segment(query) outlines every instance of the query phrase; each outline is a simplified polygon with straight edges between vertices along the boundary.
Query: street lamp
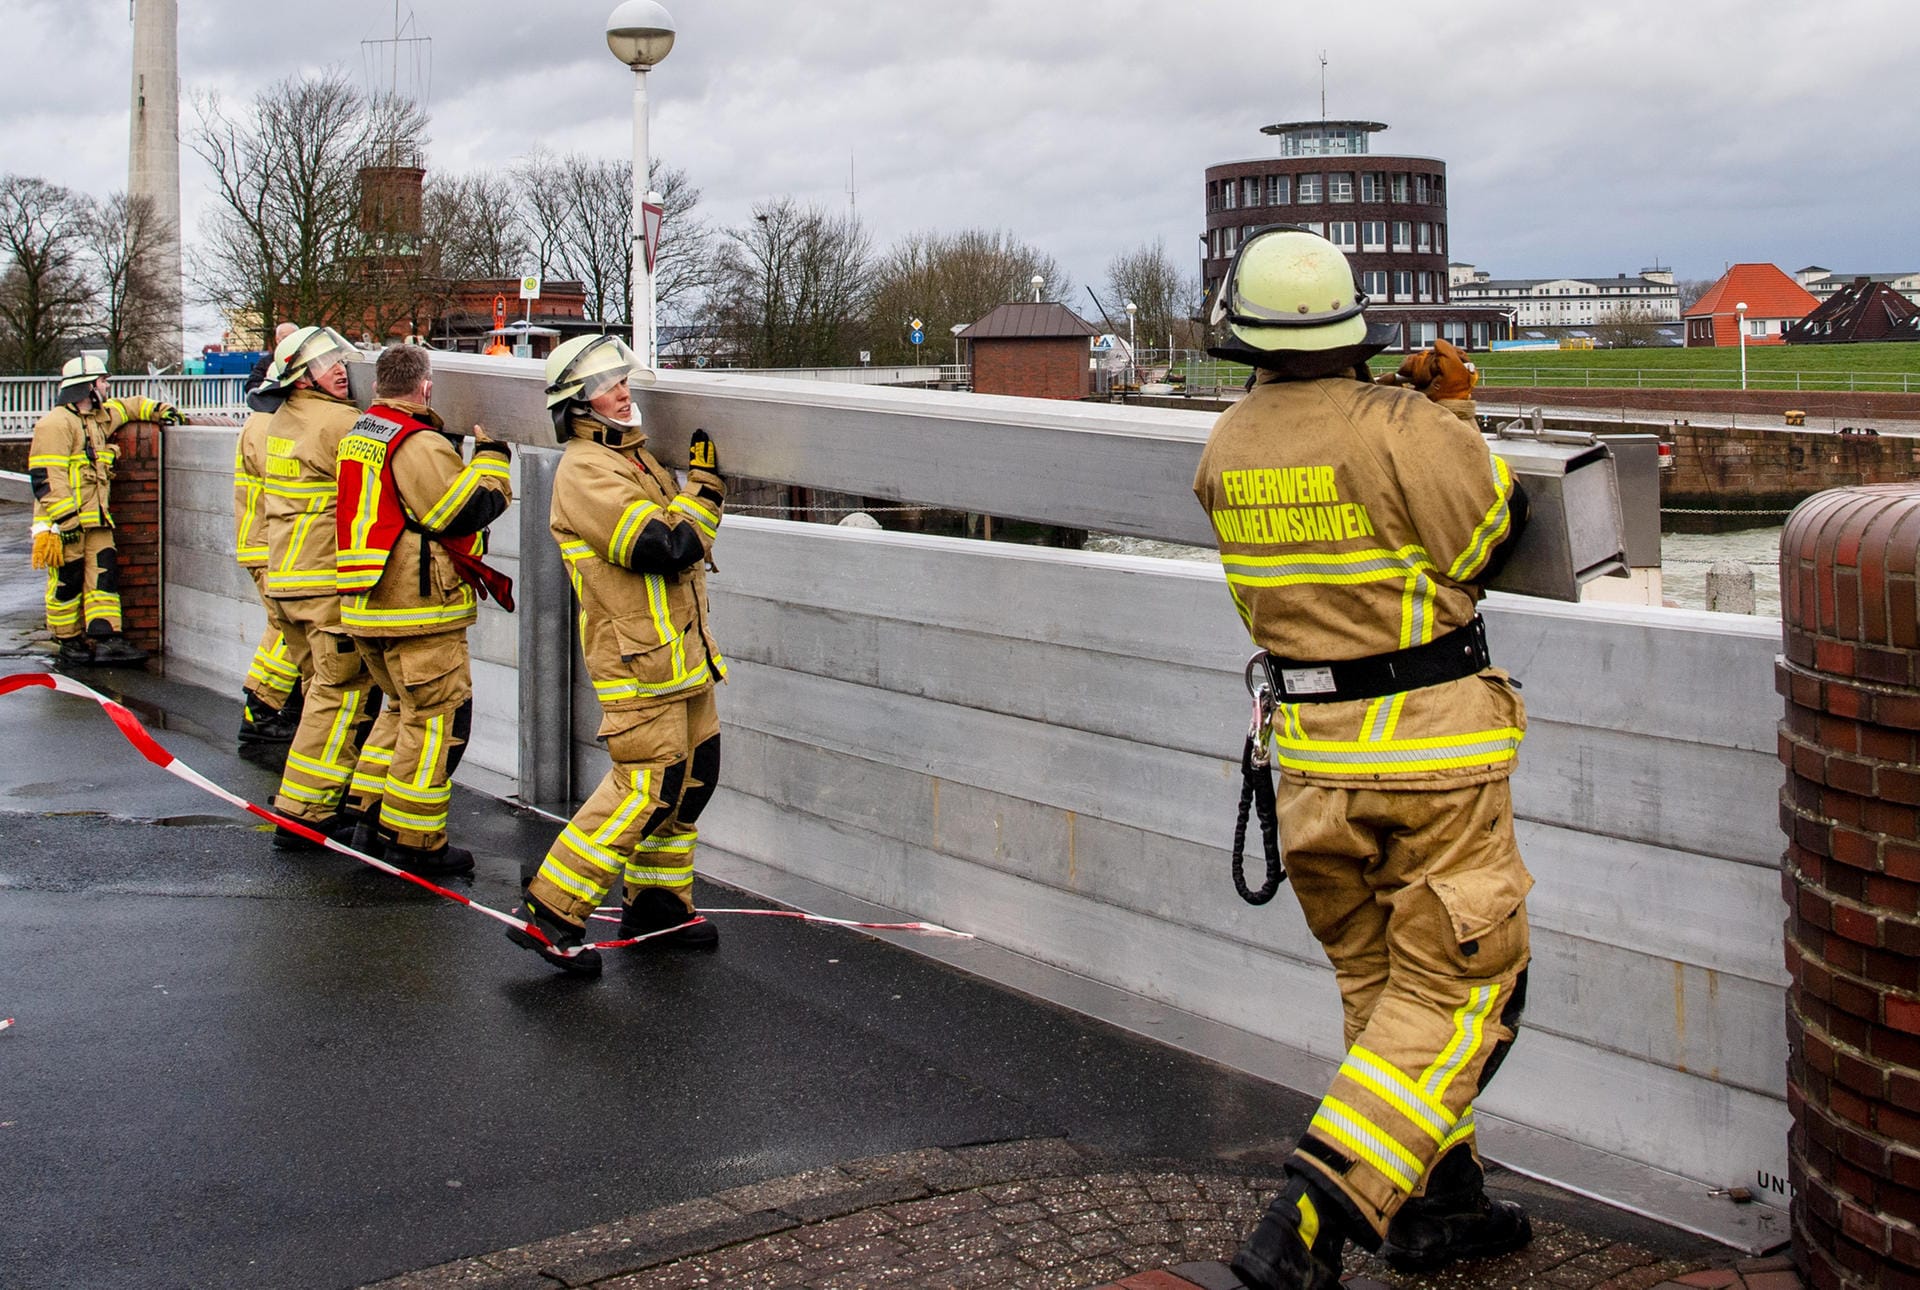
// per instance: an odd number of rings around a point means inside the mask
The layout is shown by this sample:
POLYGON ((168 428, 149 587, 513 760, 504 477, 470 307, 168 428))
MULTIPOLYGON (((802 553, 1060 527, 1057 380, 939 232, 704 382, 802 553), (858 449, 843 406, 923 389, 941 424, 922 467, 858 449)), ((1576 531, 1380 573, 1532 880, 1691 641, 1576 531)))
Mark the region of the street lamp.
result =
POLYGON ((954 339, 955 349, 955 365, 957 369, 961 364, 960 335, 971 324, 963 323, 955 323, 949 329, 954 339))
POLYGON ((1746 336, 1746 313, 1749 305, 1743 301, 1735 305, 1738 321, 1738 332, 1741 378, 1740 388, 1744 391, 1747 387, 1746 336))
POLYGON ((1125 304, 1125 310, 1129 318, 1129 383, 1138 386, 1137 353, 1135 335, 1135 322, 1138 305, 1129 299, 1125 304))
POLYGON ((612 54, 635 71, 633 110, 633 186, 632 235, 634 243, 632 294, 633 306, 632 347, 651 369, 657 367, 654 284, 644 243, 645 206, 652 195, 649 191, 648 108, 646 94, 646 72, 666 57, 674 44, 676 30, 669 12, 655 0, 623 0, 609 17, 605 35, 612 54))
POLYGON ((1036 274, 1029 280, 1034 292, 1034 301, 1037 303, 1041 302, 1041 293, 1045 280, 1042 275, 1036 274))

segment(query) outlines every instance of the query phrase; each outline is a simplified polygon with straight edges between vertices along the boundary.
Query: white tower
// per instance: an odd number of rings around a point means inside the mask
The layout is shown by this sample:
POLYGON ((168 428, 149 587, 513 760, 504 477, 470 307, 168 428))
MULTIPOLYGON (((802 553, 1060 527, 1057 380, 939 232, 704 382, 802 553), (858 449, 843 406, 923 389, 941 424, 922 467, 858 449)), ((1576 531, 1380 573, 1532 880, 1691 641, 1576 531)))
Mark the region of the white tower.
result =
MULTIPOLYGON (((162 232, 157 254, 156 276, 184 297, 182 277, 178 61, 178 0, 138 0, 134 7, 134 25, 128 195, 149 198, 162 232)), ((177 363, 183 356, 184 313, 177 308, 159 340, 161 352, 177 363)))

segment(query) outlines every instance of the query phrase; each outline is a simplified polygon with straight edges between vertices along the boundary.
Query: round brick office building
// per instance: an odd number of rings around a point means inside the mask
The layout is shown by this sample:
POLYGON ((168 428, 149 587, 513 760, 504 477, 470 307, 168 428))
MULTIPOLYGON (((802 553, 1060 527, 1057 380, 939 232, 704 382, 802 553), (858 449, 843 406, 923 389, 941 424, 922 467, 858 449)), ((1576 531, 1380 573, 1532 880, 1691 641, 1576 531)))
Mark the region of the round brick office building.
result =
POLYGON ((1234 253, 1255 228, 1277 223, 1296 224, 1328 237, 1349 256, 1361 290, 1370 298, 1369 319, 1400 324, 1399 349, 1419 349, 1441 336, 1465 348, 1480 349, 1511 334, 1507 310, 1483 306, 1454 306, 1449 302, 1446 166, 1438 159, 1373 153, 1370 137, 1388 126, 1371 121, 1315 121, 1269 125, 1261 132, 1279 138, 1279 157, 1221 163, 1205 170, 1206 230, 1202 235, 1202 280, 1209 303, 1225 276, 1234 253))

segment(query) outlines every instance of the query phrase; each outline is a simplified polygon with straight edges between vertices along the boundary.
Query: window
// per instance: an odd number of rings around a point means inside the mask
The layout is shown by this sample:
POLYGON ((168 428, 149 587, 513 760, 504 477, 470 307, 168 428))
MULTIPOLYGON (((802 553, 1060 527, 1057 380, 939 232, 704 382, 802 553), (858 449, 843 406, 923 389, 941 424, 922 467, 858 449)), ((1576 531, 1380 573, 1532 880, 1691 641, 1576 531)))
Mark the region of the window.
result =
POLYGON ((1467 324, 1463 321, 1447 321, 1442 324, 1441 335, 1451 343, 1464 348, 1467 344, 1467 324))
POLYGON ((1365 271, 1362 275, 1362 291, 1372 300, 1386 300, 1388 291, 1388 275, 1386 271, 1365 271))
POLYGON ((1222 239, 1222 256, 1232 256, 1236 249, 1236 237, 1238 230, 1230 226, 1221 230, 1222 239))
POLYGON ((1262 182, 1259 177, 1250 177, 1242 180, 1242 206, 1253 207, 1261 205, 1262 182))
POLYGON ((1326 227, 1323 221, 1307 221, 1299 225, 1308 231, 1323 237, 1326 235, 1326 227))
POLYGON ((1470 348, 1477 349, 1486 349, 1489 345, 1489 324, 1481 322, 1475 322, 1470 325, 1470 348))
POLYGON ((1432 196, 1431 181, 1429 176, 1422 174, 1414 176, 1415 182, 1414 201, 1419 204, 1430 204, 1432 196))
POLYGON ((1419 322, 1411 324, 1409 329, 1412 335, 1414 346, 1421 348, 1431 347, 1436 337, 1437 327, 1434 322, 1419 322))
POLYGON ((1216 211, 1219 207, 1220 200, 1218 183, 1209 183, 1207 187, 1206 208, 1209 213, 1216 211))
POLYGON ((1410 300, 1413 294, 1413 271, 1401 270, 1395 270, 1392 275, 1393 296, 1397 299, 1410 300))
POLYGON ((1443 224, 1436 224, 1433 226, 1434 240, 1433 248, 1435 253, 1444 254, 1446 249, 1444 244, 1445 238, 1445 229, 1443 224))
POLYGON ((1431 302, 1434 298, 1434 274, 1430 271, 1419 271, 1418 276, 1418 300, 1425 302, 1431 302))
POLYGON ((1361 227, 1362 249, 1368 251, 1386 251, 1387 224, 1385 221, 1371 220, 1362 222, 1361 227))
POLYGON ((1409 182, 1409 175, 1404 172, 1394 172, 1391 177, 1391 201, 1403 203, 1408 200, 1409 182))
POLYGON ((1407 221, 1394 221, 1392 225, 1392 250, 1402 252, 1411 251, 1412 225, 1407 221))
POLYGON ((1354 199, 1354 178, 1352 172, 1334 172, 1328 175, 1328 200, 1337 203, 1351 203, 1354 199))
POLYGON ((1378 203, 1387 201, 1387 176, 1385 172, 1364 172, 1361 176, 1361 191, 1360 200, 1365 203, 1378 203))
POLYGON ((1348 220, 1336 220, 1329 223, 1327 236, 1334 245, 1344 251, 1358 250, 1356 222, 1348 220))
POLYGON ((1755 337, 1761 337, 1768 334, 1768 321, 1760 319, 1754 319, 1748 321, 1749 335, 1755 337))
POLYGON ((1267 205, 1280 205, 1289 204, 1291 199, 1291 177, 1286 175, 1271 175, 1267 181, 1267 205))
POLYGON ((1236 181, 1228 180, 1223 183, 1223 209, 1235 209, 1238 187, 1236 181))
POLYGON ((1417 224, 1416 234, 1417 233, 1416 248, 1419 253, 1429 253, 1433 250, 1432 239, 1432 224, 1424 222, 1417 224))
POLYGON ((1302 204, 1323 202, 1323 176, 1318 174, 1303 174, 1298 177, 1297 188, 1297 198, 1302 204))

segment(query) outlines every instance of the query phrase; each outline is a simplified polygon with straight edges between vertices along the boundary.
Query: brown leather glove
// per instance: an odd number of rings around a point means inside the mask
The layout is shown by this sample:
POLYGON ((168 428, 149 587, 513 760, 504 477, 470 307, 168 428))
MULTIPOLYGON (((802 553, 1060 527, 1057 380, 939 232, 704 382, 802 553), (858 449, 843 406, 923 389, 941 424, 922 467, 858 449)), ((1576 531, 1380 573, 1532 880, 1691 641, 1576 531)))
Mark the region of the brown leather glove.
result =
POLYGON ((39 529, 34 532, 31 557, 31 567, 37 571, 52 568, 63 563, 65 544, 57 532, 47 529, 39 529))
POLYGON ((1396 371, 1378 378, 1376 383, 1385 385, 1406 386, 1425 392, 1435 376, 1433 351, 1423 350, 1407 356, 1396 371))
POLYGON ((1477 372, 1458 348, 1445 339, 1437 339, 1432 352, 1431 365, 1433 372, 1432 380, 1423 388, 1428 397, 1437 402, 1469 398, 1478 378, 1477 372))

